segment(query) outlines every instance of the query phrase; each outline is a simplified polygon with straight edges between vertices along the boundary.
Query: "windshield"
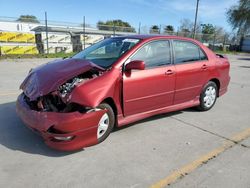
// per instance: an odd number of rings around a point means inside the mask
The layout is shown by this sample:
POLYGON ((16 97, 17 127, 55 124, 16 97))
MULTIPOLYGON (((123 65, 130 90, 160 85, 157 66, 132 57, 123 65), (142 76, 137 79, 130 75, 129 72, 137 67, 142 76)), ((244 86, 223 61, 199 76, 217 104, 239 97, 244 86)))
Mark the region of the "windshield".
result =
POLYGON ((126 52, 130 49, 141 40, 137 39, 127 38, 122 38, 116 37, 118 38, 112 38, 106 39, 89 47, 75 55, 72 58, 89 60, 94 63, 104 68, 108 68, 109 67, 126 52))

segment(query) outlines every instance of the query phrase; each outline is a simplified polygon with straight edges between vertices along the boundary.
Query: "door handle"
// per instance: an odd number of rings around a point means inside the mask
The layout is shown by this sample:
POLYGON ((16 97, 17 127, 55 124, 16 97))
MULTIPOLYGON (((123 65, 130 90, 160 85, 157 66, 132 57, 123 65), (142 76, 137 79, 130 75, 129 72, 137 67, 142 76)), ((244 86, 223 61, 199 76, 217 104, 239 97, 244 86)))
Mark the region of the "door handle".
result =
POLYGON ((174 74, 174 71, 170 69, 166 71, 165 74, 166 75, 170 75, 174 74))
POLYGON ((201 69, 205 70, 209 67, 205 64, 203 64, 201 68, 201 69))

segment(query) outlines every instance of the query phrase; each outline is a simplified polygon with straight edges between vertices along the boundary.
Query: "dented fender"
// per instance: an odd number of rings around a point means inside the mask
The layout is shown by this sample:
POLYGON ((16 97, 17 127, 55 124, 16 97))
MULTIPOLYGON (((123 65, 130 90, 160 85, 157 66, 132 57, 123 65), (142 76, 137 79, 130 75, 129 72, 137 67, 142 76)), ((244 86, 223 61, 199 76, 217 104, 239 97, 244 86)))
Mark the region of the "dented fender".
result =
POLYGON ((120 92, 118 91, 114 91, 116 90, 117 82, 119 82, 119 76, 114 77, 114 75, 119 75, 119 69, 113 69, 111 70, 106 72, 101 76, 95 79, 80 85, 76 86, 74 89, 71 93, 70 97, 70 101, 76 103, 80 104, 84 106, 91 107, 93 108, 97 106, 105 99, 109 97, 113 97, 115 92, 120 92))

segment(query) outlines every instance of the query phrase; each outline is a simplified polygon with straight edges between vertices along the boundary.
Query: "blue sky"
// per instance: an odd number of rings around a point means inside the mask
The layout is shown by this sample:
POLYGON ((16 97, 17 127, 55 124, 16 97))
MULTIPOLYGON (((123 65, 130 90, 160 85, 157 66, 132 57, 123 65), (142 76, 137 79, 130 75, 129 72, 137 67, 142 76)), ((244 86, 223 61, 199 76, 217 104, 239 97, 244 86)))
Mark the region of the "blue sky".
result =
MULTIPOLYGON (((44 11, 47 11, 48 19, 51 20, 80 23, 84 14, 86 17, 86 22, 93 24, 100 20, 104 21, 112 19, 121 19, 128 22, 132 25, 137 28, 140 21, 142 25, 162 24, 167 25, 173 25, 176 29, 180 24, 180 20, 187 18, 193 21, 194 19, 196 0, 121 0, 70 0, 48 0, 36 1, 27 0, 23 1, 17 0, 8 0, 4 1, 0 1, 0 16, 17 17, 22 14, 31 14, 36 16, 40 19, 44 19, 44 11)), ((200 0, 200 7, 198 16, 200 23, 209 23, 224 27, 227 31, 231 30, 231 26, 227 23, 225 13, 229 7, 237 3, 237 0, 200 0)))

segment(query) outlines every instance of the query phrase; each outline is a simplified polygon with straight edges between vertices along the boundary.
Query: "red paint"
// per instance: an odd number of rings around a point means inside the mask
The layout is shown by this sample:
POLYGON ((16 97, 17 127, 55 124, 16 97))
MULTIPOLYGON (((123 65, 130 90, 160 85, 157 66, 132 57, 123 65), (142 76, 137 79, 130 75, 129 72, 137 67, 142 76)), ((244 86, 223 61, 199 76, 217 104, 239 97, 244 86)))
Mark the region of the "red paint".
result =
MULTIPOLYGON (((203 87, 209 80, 216 79, 220 84, 219 96, 223 95, 226 91, 230 80, 229 71, 229 63, 227 58, 222 58, 217 56, 209 49, 196 40, 174 36, 159 36, 140 35, 136 36, 129 36, 129 38, 143 39, 131 49, 120 57, 113 65, 112 68, 106 71, 100 76, 85 83, 77 85, 72 91, 69 97, 70 101, 88 107, 96 107, 103 101, 107 99, 112 100, 116 106, 117 118, 117 125, 122 126, 135 121, 158 114, 182 109, 199 105, 199 96, 203 87), (173 64, 150 69, 145 69, 143 61, 135 61, 134 65, 127 65, 125 69, 133 69, 128 71, 124 71, 124 62, 143 45, 148 42, 162 39, 170 40, 175 39, 189 41, 193 42, 201 48, 207 56, 209 60, 198 62, 193 62, 177 65, 173 64)), ((62 150, 75 150, 92 145, 97 144, 97 125, 101 116, 106 112, 103 110, 84 114, 77 112, 68 113, 46 112, 38 112, 30 109, 23 99, 23 94, 17 99, 17 112, 27 126, 41 133, 46 143, 51 147, 62 150), (54 141, 52 136, 69 136, 75 136, 71 141, 54 141), (60 133, 48 133, 52 126, 60 133)), ((36 75, 34 83, 38 83, 36 92, 31 95, 25 94, 34 99, 41 95, 47 94, 56 90, 58 86, 62 84, 72 77, 89 70, 94 67, 100 70, 103 69, 87 61, 70 59, 54 62, 34 69, 25 80, 20 88, 30 87, 29 80, 30 75, 34 74, 36 75)))
POLYGON ((168 106, 173 105, 174 94, 175 84, 175 73, 171 75, 167 75, 165 74, 167 70, 171 70, 175 72, 175 66, 169 66, 164 68, 160 67, 158 68, 141 70, 137 71, 137 70, 130 72, 126 72, 123 76, 123 97, 124 111, 124 115, 127 116, 148 111, 161 108, 168 106))

